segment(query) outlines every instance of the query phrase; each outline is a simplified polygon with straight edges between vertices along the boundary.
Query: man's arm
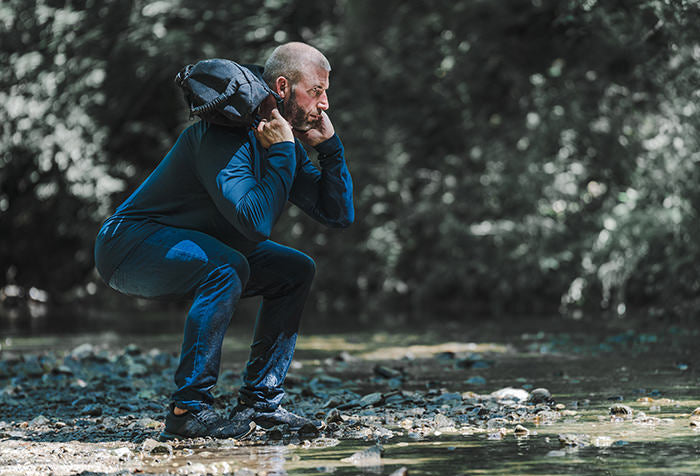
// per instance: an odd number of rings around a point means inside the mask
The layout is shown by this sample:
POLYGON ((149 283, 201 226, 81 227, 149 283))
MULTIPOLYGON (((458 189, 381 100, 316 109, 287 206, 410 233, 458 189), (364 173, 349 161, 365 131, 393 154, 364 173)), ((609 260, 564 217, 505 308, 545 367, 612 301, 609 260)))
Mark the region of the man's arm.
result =
MULTIPOLYGON (((254 241, 262 241, 269 238, 272 228, 282 211, 291 191, 296 163, 295 148, 291 129, 278 113, 273 120, 259 125, 254 135, 269 148, 267 160, 269 164, 259 182, 255 176, 253 154, 249 143, 245 143, 238 148, 225 166, 219 166, 215 157, 201 157, 197 161, 197 170, 204 185, 217 208, 232 225, 247 238, 254 241)), ((216 156, 216 143, 211 147, 204 148, 201 152, 207 155, 213 152, 216 156)))
POLYGON ((314 166, 302 146, 297 145, 297 152, 301 158, 301 164, 299 168, 289 197, 290 201, 296 205, 313 218, 323 224, 333 227, 347 227, 354 221, 353 188, 351 177, 344 158, 344 148, 338 136, 334 136, 314 146, 318 153, 321 170, 314 166))

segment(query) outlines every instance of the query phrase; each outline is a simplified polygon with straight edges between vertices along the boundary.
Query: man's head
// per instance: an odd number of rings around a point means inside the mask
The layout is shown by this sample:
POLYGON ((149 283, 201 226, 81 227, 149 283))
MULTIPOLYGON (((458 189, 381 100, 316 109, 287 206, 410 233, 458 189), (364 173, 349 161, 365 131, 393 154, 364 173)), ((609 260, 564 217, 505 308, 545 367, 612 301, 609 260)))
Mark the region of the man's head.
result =
POLYGON ((329 73, 331 69, 329 62, 321 52, 309 45, 298 42, 291 42, 279 46, 272 53, 265 64, 263 78, 267 83, 278 95, 284 99, 285 107, 285 117, 290 123, 292 127, 300 131, 306 131, 317 127, 321 120, 321 113, 329 108, 329 103, 326 91, 329 86, 329 73))

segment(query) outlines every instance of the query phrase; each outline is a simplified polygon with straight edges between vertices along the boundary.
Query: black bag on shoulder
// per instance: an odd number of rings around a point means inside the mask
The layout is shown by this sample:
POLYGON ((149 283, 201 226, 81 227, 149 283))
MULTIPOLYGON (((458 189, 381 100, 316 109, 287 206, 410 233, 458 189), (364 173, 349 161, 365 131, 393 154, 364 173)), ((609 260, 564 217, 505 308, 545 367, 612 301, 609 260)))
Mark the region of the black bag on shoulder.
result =
POLYGON ((267 86, 262 77, 263 67, 255 65, 240 65, 227 59, 206 59, 186 66, 176 75, 175 82, 182 89, 190 111, 190 118, 197 115, 204 121, 234 128, 248 128, 256 121, 257 109, 264 99, 271 94, 276 98, 278 110, 283 114, 282 99, 267 86))

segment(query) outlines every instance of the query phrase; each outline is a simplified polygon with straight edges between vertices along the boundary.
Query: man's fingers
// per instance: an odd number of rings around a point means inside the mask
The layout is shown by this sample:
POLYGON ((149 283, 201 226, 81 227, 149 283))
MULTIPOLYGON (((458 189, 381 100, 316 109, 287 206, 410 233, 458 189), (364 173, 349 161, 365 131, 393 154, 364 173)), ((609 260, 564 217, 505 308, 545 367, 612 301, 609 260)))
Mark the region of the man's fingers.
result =
POLYGON ((282 119, 282 117, 277 108, 274 108, 271 112, 271 117, 274 119, 282 119))

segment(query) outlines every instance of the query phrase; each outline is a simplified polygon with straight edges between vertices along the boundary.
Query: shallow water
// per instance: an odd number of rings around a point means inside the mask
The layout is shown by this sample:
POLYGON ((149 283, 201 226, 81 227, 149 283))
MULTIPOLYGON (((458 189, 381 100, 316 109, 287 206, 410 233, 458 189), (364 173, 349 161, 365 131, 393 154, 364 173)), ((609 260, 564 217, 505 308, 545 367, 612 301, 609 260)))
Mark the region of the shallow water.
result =
MULTIPOLYGON (((204 445, 175 445, 173 455, 146 456, 124 462, 124 468, 146 473, 223 474, 334 474, 338 475, 377 474, 388 475, 404 466, 410 475, 476 474, 481 475, 511 474, 538 475, 580 474, 585 475, 700 474, 700 433, 690 427, 690 413, 699 405, 696 343, 698 331, 680 326, 646 325, 643 331, 628 328, 624 321, 567 322, 555 318, 525 322, 462 324, 439 328, 377 330, 339 334, 306 334, 300 337, 292 375, 312 377, 322 368, 324 374, 342 378, 346 387, 361 393, 386 390, 386 383, 373 378, 371 368, 377 364, 403 368, 410 376, 402 385, 404 390, 435 388, 447 391, 486 394, 504 387, 549 388, 555 400, 573 413, 549 424, 525 424, 531 435, 517 438, 511 431, 500 437, 484 430, 460 430, 455 433, 434 432, 419 440, 389 421, 384 425, 395 432, 390 439, 331 439, 209 443, 204 445), (652 418, 645 421, 610 419, 609 407, 618 401, 652 418), (479 353, 489 365, 481 368, 456 369, 451 357, 464 353, 479 353), (380 460, 362 465, 343 460, 378 443, 384 448, 380 460), (580 448, 561 445, 561 434, 583 435, 580 448), (348 367, 334 360, 343 352, 356 360, 348 367), (484 383, 466 383, 479 376, 484 383)), ((70 349, 84 342, 101 343, 104 347, 117 348, 133 341, 146 350, 155 347, 177 353, 180 335, 120 335, 109 333, 70 335, 17 336, 0 342, 2 352, 29 353, 50 349, 70 349)), ((232 328, 225 342, 224 369, 240 372, 247 355, 250 329, 232 328)), ((93 449, 97 452, 116 445, 96 442, 93 449)), ((0 474, 12 474, 7 467, 0 462, 0 474)), ((38 446, 36 451, 49 453, 52 446, 38 446)), ((381 417, 383 408, 371 410, 381 417)))

